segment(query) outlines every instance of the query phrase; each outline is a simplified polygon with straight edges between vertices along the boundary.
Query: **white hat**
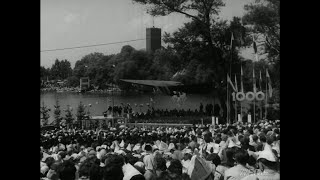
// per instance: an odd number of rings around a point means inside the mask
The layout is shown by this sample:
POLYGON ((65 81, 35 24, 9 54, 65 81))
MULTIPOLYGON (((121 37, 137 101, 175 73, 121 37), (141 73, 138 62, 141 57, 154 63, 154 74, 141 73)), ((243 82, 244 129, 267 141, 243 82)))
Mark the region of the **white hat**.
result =
POLYGON ((96 148, 96 152, 98 152, 98 151, 101 147, 102 146, 97 146, 96 148))
POLYGON ((159 149, 157 145, 153 145, 152 147, 154 151, 154 149, 159 149))
POLYGON ((229 141, 228 148, 236 147, 240 147, 235 143, 233 143, 235 142, 230 139, 229 141))
POLYGON ((138 166, 139 167, 144 168, 144 163, 140 161, 137 161, 134 165, 134 166, 138 166))
POLYGON ((175 147, 173 143, 170 143, 168 148, 169 152, 170 150, 175 148, 175 147))
POLYGON ((45 171, 46 173, 49 169, 50 168, 46 165, 45 165, 40 168, 40 172, 43 174, 45 174, 45 171))
POLYGON ((213 148, 214 152, 212 153, 218 153, 220 151, 220 147, 218 143, 217 145, 216 142, 213 147, 214 149, 213 148))
POLYGON ((122 150, 117 150, 119 151, 115 151, 115 153, 120 154, 127 154, 122 150))
POLYGON ((131 149, 131 144, 128 144, 127 148, 125 148, 129 151, 131 151, 132 147, 131 149))
POLYGON ((141 147, 140 143, 139 143, 135 145, 132 150, 133 151, 139 150, 141 147))
POLYGON ((123 139, 119 145, 122 149, 124 146, 124 142, 123 139))
POLYGON ((155 143, 156 146, 160 146, 160 142, 161 143, 158 139, 155 143))
POLYGON ((145 148, 146 144, 145 142, 142 146, 142 151, 145 151, 145 148))
POLYGON ((166 151, 168 149, 168 145, 165 143, 161 141, 159 146, 159 150, 162 151, 166 151))
POLYGON ((264 159, 265 159, 272 162, 276 162, 277 160, 276 156, 274 154, 271 150, 263 150, 265 151, 261 151, 259 154, 258 158, 257 158, 258 160, 263 158, 264 159))
POLYGON ((134 157, 141 158, 141 155, 139 154, 133 154, 134 157))
POLYGON ((192 150, 190 149, 184 149, 184 153, 188 153, 191 154, 192 152, 192 150))
POLYGON ((123 173, 124 175, 123 180, 129 180, 134 176, 142 173, 139 172, 139 171, 130 164, 128 164, 130 163, 126 164, 122 167, 123 173))

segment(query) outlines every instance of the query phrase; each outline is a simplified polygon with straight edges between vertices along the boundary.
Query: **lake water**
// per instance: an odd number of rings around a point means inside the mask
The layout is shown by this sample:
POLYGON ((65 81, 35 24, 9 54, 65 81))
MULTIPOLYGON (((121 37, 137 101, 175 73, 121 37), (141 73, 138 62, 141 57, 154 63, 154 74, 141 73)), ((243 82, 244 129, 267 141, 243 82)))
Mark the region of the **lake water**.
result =
MULTIPOLYGON (((64 116, 63 110, 67 108, 67 104, 71 106, 73 110, 74 118, 77 111, 77 108, 80 102, 80 101, 85 105, 91 104, 91 107, 88 109, 93 116, 101 116, 108 106, 112 106, 112 94, 92 94, 88 93, 82 94, 67 92, 60 93, 54 92, 41 92, 40 96, 41 98, 40 105, 44 104, 51 109, 49 123, 53 121, 53 113, 54 107, 57 99, 59 100, 60 108, 62 111, 62 116, 64 116)), ((153 100, 155 109, 169 109, 179 108, 176 102, 170 96, 162 94, 142 94, 144 95, 138 94, 125 94, 113 94, 114 101, 114 105, 120 105, 121 102, 125 104, 129 103, 135 112, 139 112, 140 108, 135 106, 135 104, 143 104, 143 107, 141 107, 141 112, 147 111, 148 107, 147 107, 146 103, 150 103, 150 98, 154 99, 153 100)), ((187 94, 184 104, 180 107, 186 110, 190 109, 192 110, 199 109, 200 104, 201 102, 204 106, 209 103, 215 104, 219 104, 219 100, 216 98, 214 99, 212 94, 187 94)))

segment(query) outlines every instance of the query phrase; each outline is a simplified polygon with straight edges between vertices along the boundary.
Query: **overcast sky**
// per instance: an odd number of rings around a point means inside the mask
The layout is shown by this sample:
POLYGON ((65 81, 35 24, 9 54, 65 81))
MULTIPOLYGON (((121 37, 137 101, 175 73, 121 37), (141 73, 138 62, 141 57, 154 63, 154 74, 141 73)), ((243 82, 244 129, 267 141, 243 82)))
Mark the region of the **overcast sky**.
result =
MULTIPOLYGON (((140 5, 132 2, 132 0, 41 0, 41 50, 55 49, 72 47, 99 44, 118 42, 145 38, 146 34, 145 29, 153 25, 152 17, 146 13, 146 7, 140 5)), ((74 67, 75 62, 90 53, 96 52, 100 52, 104 54, 115 54, 120 52, 122 46, 129 44, 136 49, 145 49, 146 44, 145 40, 132 42, 85 48, 59 51, 41 52, 41 66, 50 67, 54 63, 55 59, 66 59, 71 62, 72 67, 74 67)), ((158 17, 154 18, 154 26, 162 29, 162 34, 165 32, 174 32, 186 22, 191 20, 180 14, 172 14, 164 17, 158 17)), ((242 16, 244 12, 243 6, 254 0, 224 0, 226 6, 221 9, 220 18, 222 19, 231 20, 233 16, 242 16)), ((243 53, 246 58, 252 58, 252 50, 250 49, 243 53)))

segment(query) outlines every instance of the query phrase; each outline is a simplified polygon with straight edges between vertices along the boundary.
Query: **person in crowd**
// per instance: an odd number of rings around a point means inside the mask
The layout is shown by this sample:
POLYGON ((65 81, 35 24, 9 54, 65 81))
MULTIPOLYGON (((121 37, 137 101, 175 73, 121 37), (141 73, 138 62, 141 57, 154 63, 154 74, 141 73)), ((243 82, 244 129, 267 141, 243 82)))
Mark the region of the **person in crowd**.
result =
POLYGON ((251 174, 253 173, 255 173, 248 168, 247 169, 247 165, 249 158, 249 156, 248 151, 242 148, 238 148, 240 149, 236 149, 235 154, 235 159, 236 165, 233 167, 232 167, 225 171, 224 180, 225 178, 225 180, 230 178, 238 180, 242 179, 242 178, 251 174))
POLYGON ((61 171, 60 169, 60 174, 59 178, 62 180, 73 180, 75 179, 76 169, 76 168, 72 160, 65 160, 62 164, 61 171))
POLYGON ((124 158, 120 155, 114 154, 112 154, 106 158, 105 165, 103 173, 103 179, 106 180, 122 180, 124 176, 122 169, 122 168, 124 164, 124 158))
POLYGON ((170 163, 170 166, 168 168, 169 176, 174 179, 182 175, 182 166, 181 162, 177 159, 173 159, 170 163))
POLYGON ((241 180, 257 180, 255 179, 264 180, 280 180, 280 174, 278 171, 278 162, 277 158, 273 152, 268 149, 267 149, 259 153, 259 157, 257 158, 259 166, 259 168, 261 172, 260 173, 256 173, 245 177, 241 180))
POLYGON ((54 164, 51 164, 50 168, 47 174, 47 178, 50 180, 59 180, 59 169, 60 163, 56 162, 52 163, 54 164))
POLYGON ((152 146, 150 144, 146 144, 148 145, 145 145, 145 149, 146 153, 143 159, 143 162, 145 166, 145 170, 146 170, 144 175, 146 180, 150 180, 151 179, 155 176, 154 167, 155 167, 154 164, 155 164, 154 161, 154 156, 152 150, 152 146))
POLYGON ((250 145, 254 147, 255 151, 257 151, 257 147, 259 143, 258 140, 259 139, 257 135, 255 134, 253 135, 252 136, 252 141, 248 143, 250 144, 250 145))
POLYGON ((155 157, 155 161, 154 159, 155 165, 155 176, 156 178, 160 177, 163 172, 167 170, 166 164, 166 160, 164 158, 160 156, 161 157, 155 157))

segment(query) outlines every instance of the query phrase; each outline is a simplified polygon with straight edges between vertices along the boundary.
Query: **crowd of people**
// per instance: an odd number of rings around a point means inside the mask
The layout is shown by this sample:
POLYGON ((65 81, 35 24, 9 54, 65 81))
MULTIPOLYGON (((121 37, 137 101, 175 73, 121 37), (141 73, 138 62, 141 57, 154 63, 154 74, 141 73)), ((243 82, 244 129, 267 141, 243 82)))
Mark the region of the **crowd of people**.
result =
POLYGON ((58 129, 41 131, 40 142, 40 179, 57 180, 152 180, 171 180, 175 179, 194 180, 215 180, 230 179, 257 180, 270 179, 275 180, 280 179, 280 121, 268 121, 264 120, 254 124, 238 122, 234 124, 218 125, 195 125, 191 127, 168 128, 162 127, 153 127, 148 129, 135 127, 113 128, 105 130, 58 129))
MULTIPOLYGON (((146 112, 138 111, 135 112, 129 103, 125 104, 121 103, 120 105, 108 106, 107 111, 104 112, 104 116, 106 116, 112 114, 112 109, 115 116, 120 116, 127 113, 132 114, 132 117, 138 119, 151 119, 159 117, 178 117, 199 116, 213 116, 211 115, 219 116, 220 112, 220 107, 217 103, 214 107, 211 103, 205 105, 205 110, 202 103, 200 103, 199 109, 192 110, 189 108, 188 110, 182 109, 169 109, 171 110, 165 109, 156 109, 149 104, 145 104, 148 108, 146 112)), ((139 105, 134 105, 137 106, 139 105)))

